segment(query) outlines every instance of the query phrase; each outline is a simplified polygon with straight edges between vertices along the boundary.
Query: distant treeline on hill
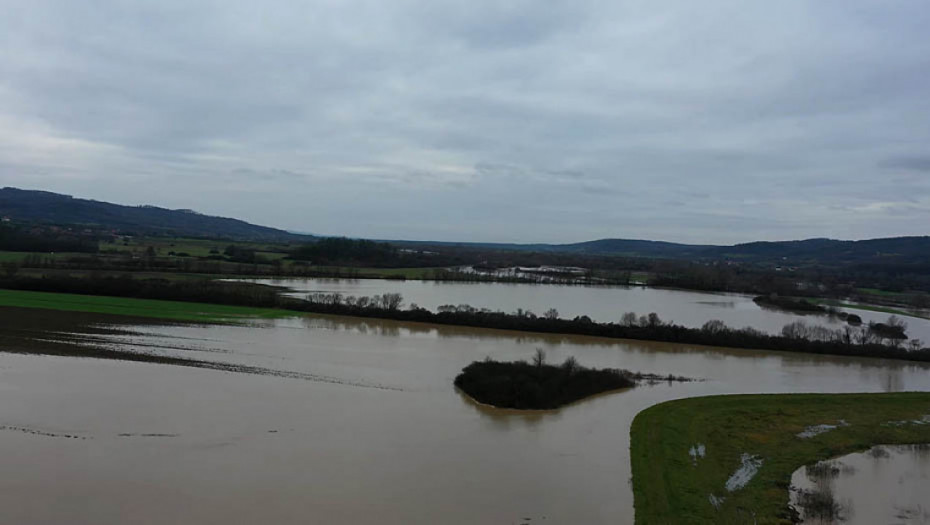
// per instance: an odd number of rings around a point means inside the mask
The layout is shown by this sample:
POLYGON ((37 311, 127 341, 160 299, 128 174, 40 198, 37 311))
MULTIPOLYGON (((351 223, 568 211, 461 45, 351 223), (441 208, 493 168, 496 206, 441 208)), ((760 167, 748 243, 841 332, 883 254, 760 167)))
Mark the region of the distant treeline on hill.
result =
POLYGON ((5 224, 0 224, 0 251, 35 252, 67 252, 96 253, 98 249, 98 238, 91 236, 81 236, 68 231, 49 228, 40 228, 36 227, 30 228, 5 224))
POLYGON ((360 239, 353 239, 342 237, 327 237, 314 242, 301 245, 291 250, 289 258, 294 260, 307 262, 316 265, 330 266, 367 267, 381 268, 400 267, 414 268, 418 267, 451 266, 465 263, 468 259, 462 253, 439 253, 426 250, 403 249, 389 243, 360 239))
POLYGON ((338 238, 323 238, 316 242, 302 245, 291 251, 291 259, 310 261, 314 264, 325 265, 334 265, 369 264, 373 266, 391 264, 399 260, 399 251, 390 244, 360 239, 338 238))
MULTIPOLYGON (((279 308, 306 312, 533 332, 568 334, 741 348, 923 361, 930 361, 930 348, 924 348, 919 340, 904 341, 896 337, 894 331, 882 330, 880 326, 846 327, 839 331, 798 322, 787 325, 781 335, 770 335, 752 328, 733 329, 720 321, 710 321, 701 328, 691 328, 664 322, 654 313, 638 317, 632 312, 623 315, 620 322, 598 323, 585 316, 562 320, 555 309, 550 309, 541 316, 522 310, 512 313, 479 309, 466 305, 444 306, 433 312, 413 304, 404 310, 401 294, 387 294, 370 297, 345 297, 340 294, 312 294, 304 300, 282 296, 278 288, 247 283, 218 281, 172 281, 156 279, 140 280, 130 278, 94 277, 83 278, 63 277, 30 278, 10 276, 0 279, 0 288, 201 302, 279 308)), ((901 321, 891 318, 888 325, 901 326, 901 321)))

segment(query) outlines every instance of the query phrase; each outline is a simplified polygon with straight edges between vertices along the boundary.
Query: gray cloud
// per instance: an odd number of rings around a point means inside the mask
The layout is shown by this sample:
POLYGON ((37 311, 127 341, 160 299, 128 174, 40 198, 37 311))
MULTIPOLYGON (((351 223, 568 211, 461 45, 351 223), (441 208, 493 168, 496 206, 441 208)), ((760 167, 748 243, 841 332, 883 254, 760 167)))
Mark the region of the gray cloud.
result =
POLYGON ((899 157, 884 159, 880 161, 879 166, 889 168, 893 168, 923 172, 930 172, 930 156, 908 156, 904 157, 899 157))
POLYGON ((92 8, 62 0, 37 0, 8 7, 0 23, 0 184, 60 191, 93 198, 195 209, 298 230, 374 237, 561 242, 612 236, 706 242, 833 236, 849 238, 927 233, 923 221, 930 206, 930 162, 924 150, 930 138, 930 38, 930 5, 916 0, 889 3, 872 0, 785 1, 774 5, 722 0, 708 4, 678 0, 672 3, 575 1, 529 2, 399 0, 395 2, 196 2, 168 0, 148 5, 102 0, 92 8))

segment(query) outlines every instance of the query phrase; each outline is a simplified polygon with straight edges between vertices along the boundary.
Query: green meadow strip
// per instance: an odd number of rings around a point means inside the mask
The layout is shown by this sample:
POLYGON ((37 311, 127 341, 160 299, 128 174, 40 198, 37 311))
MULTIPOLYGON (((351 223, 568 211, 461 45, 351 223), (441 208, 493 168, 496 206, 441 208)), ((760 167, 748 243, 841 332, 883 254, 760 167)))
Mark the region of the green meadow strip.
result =
POLYGON ((286 310, 175 301, 115 297, 11 290, 0 290, 0 306, 57 310, 143 317, 181 321, 204 322, 228 322, 253 318, 278 318, 291 316, 297 314, 286 310))

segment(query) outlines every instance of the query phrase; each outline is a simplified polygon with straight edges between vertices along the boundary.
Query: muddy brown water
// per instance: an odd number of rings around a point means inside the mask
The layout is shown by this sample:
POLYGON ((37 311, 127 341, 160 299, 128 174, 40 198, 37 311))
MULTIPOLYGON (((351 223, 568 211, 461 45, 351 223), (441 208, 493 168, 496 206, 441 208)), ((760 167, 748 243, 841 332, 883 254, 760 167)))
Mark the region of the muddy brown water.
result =
POLYGON ((0 341, 25 353, 0 353, 0 523, 73 524, 126 523, 344 523, 349 524, 470 523, 633 523, 633 499, 630 485, 629 430, 633 417, 644 408, 665 400, 710 394, 778 392, 840 392, 930 390, 929 366, 912 363, 524 333, 321 316, 255 322, 245 326, 133 324, 114 327, 115 318, 68 314, 6 309, 0 319, 0 335, 20 334, 0 341), (499 359, 529 358, 538 346, 555 362, 574 355, 583 366, 614 367, 703 378, 704 382, 661 384, 593 398, 558 411, 523 414, 475 405, 455 391, 451 380, 469 362, 489 356, 499 359), (34 354, 66 335, 72 345, 90 331, 94 343, 114 350, 287 372, 290 377, 160 364, 34 354), (28 321, 45 326, 28 337, 17 331, 28 321))
MULTIPOLYGON (((846 324, 842 320, 822 315, 804 315, 759 306, 752 301, 753 296, 744 294, 712 293, 645 287, 597 286, 509 283, 469 283, 410 280, 406 281, 375 279, 259 279, 251 281, 290 288, 293 296, 302 297, 317 292, 361 296, 389 293, 402 293, 406 305, 413 303, 434 311, 440 306, 466 304, 476 307, 511 312, 521 308, 541 315, 550 308, 556 308, 564 319, 586 315, 599 322, 617 322, 625 312, 632 311, 642 316, 655 311, 663 321, 672 321, 688 327, 699 327, 709 320, 718 319, 735 328, 750 327, 770 333, 779 333, 784 325, 800 320, 812 325, 818 325, 841 330, 846 324)), ((906 316, 908 336, 930 344, 930 320, 918 317, 906 316)), ((864 323, 886 321, 890 314, 858 309, 842 309, 860 316, 864 323)))
POLYGON ((792 488, 810 491, 819 491, 831 495, 838 511, 833 519, 823 515, 805 516, 802 507, 798 506, 797 491, 792 490, 792 504, 801 510, 805 525, 822 524, 869 525, 882 524, 930 524, 930 448, 926 445, 879 445, 866 451, 850 454, 828 461, 829 468, 810 471, 803 467, 794 472, 792 479, 792 488))

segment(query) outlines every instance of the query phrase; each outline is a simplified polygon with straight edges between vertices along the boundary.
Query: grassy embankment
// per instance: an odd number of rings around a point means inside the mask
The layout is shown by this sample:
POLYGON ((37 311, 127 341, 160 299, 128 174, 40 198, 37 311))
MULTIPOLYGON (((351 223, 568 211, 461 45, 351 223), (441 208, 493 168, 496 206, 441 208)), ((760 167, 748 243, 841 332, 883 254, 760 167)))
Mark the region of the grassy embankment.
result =
POLYGON ((924 319, 930 319, 930 317, 923 315, 917 311, 911 311, 890 307, 847 302, 830 299, 811 299, 811 301, 821 305, 870 311, 882 313, 886 313, 906 317, 912 317, 924 319))
POLYGON ((230 322, 250 318, 280 318, 298 314, 286 310, 187 302, 70 294, 11 290, 0 289, 0 306, 47 309, 51 310, 85 312, 143 317, 190 322, 230 322))
POLYGON ((631 429, 631 454, 636 524, 700 523, 791 523, 788 506, 790 476, 797 468, 836 456, 863 450, 877 444, 930 443, 930 425, 909 423, 901 425, 887 424, 893 422, 917 420, 930 413, 930 393, 894 393, 890 394, 811 394, 715 396, 671 401, 648 408, 636 416, 631 429), (762 457, 762 466, 745 487, 730 493, 725 488, 726 481, 740 466, 743 452, 762 457), (836 423, 844 419, 849 424, 804 440, 796 435, 809 426, 836 423), (690 447, 705 444, 707 456, 693 460, 689 455, 690 447), (717 510, 711 503, 710 494, 726 498, 717 510))

